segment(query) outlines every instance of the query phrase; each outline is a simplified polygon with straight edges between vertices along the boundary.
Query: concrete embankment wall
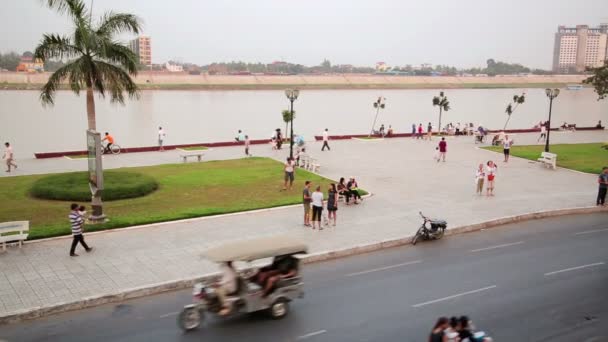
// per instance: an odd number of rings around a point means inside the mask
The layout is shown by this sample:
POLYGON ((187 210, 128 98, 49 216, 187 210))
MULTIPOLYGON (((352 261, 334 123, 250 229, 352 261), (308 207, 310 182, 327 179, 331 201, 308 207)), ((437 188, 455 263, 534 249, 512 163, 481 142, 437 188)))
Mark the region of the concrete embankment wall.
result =
MULTIPOLYGON (((295 86, 303 88, 463 88, 526 87, 537 87, 546 85, 579 83, 587 77, 581 75, 517 76, 473 77, 447 76, 443 77, 411 76, 392 76, 365 74, 322 75, 291 75, 281 76, 259 75, 191 75, 183 73, 167 73, 141 72, 134 80, 145 88, 158 89, 184 88, 219 89, 253 89, 276 88, 288 86, 295 86)), ((0 88, 20 88, 16 85, 33 85, 44 84, 48 79, 50 73, 33 74, 12 72, 0 72, 0 88)))

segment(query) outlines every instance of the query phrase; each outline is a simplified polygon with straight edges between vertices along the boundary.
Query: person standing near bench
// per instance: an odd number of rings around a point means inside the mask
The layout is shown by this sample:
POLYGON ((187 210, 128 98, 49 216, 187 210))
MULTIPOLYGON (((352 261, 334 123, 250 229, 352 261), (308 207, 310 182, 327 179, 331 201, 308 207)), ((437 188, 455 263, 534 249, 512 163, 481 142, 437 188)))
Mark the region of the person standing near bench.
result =
POLYGON ((84 218, 81 214, 79 210, 79 205, 75 203, 71 204, 71 211, 69 217, 73 238, 70 251, 70 257, 79 256, 75 253, 75 249, 78 243, 82 244, 86 251, 86 252, 90 252, 93 248, 88 246, 84 240, 83 233, 84 218))
POLYGON ((598 178, 598 182, 599 188, 598 192, 597 201, 596 202, 597 206, 605 206, 605 200, 608 189, 608 166, 604 166, 598 178))
POLYGON ((294 181, 295 175, 294 176, 295 170, 295 163, 292 157, 287 157, 286 163, 284 165, 284 185, 283 190, 287 190, 289 183, 289 190, 291 190, 294 181))
POLYGON ((16 169, 17 169, 17 165, 14 160, 14 156, 12 148, 9 142, 5 142, 5 150, 3 158, 6 162, 7 168, 6 172, 11 172, 11 166, 12 166, 16 169))
POLYGON ((329 137, 328 133, 328 131, 327 127, 323 133, 323 143, 322 150, 323 152, 326 147, 329 150, 331 150, 328 144, 329 137))

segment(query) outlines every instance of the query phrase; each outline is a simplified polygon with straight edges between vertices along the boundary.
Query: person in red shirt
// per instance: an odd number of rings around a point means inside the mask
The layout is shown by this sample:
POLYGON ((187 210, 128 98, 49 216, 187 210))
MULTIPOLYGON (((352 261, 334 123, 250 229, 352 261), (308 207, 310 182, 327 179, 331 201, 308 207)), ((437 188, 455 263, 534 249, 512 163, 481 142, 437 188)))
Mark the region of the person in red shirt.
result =
POLYGON ((444 163, 445 161, 447 150, 447 142, 445 141, 445 137, 442 137, 441 141, 439 143, 439 158, 437 158, 437 161, 438 163, 441 158, 444 163))
POLYGON ((418 133, 416 137, 418 139, 422 138, 423 136, 423 130, 421 122, 418 127, 418 133))

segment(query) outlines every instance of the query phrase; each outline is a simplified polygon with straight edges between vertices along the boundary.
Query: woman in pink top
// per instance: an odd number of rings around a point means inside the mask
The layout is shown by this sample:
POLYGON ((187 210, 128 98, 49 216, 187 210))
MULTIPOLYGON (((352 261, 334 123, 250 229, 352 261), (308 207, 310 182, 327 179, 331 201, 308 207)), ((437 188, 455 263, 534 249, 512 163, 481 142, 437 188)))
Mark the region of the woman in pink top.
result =
POLYGON ((493 194, 494 188, 495 178, 497 170, 497 165, 492 161, 488 161, 487 164, 486 170, 487 182, 488 180, 487 187, 487 196, 494 196, 494 192, 493 194))

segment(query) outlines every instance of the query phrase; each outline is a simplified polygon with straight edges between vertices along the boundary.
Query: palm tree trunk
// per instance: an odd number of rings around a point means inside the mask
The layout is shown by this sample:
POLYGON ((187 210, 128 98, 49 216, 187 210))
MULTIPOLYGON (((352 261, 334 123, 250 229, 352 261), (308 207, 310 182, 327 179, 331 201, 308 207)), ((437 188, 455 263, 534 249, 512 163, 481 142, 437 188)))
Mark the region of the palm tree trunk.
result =
POLYGON ((95 131, 96 129, 95 107, 93 90, 92 87, 87 87, 86 98, 87 110, 87 114, 88 128, 95 131))
POLYGON ((507 126, 510 119, 510 115, 509 115, 507 120, 506 120, 505 124, 503 128, 503 131, 505 131, 507 126))
POLYGON ((438 134, 441 135, 441 126, 442 110, 442 106, 438 107, 440 108, 439 118, 438 125, 438 134))

